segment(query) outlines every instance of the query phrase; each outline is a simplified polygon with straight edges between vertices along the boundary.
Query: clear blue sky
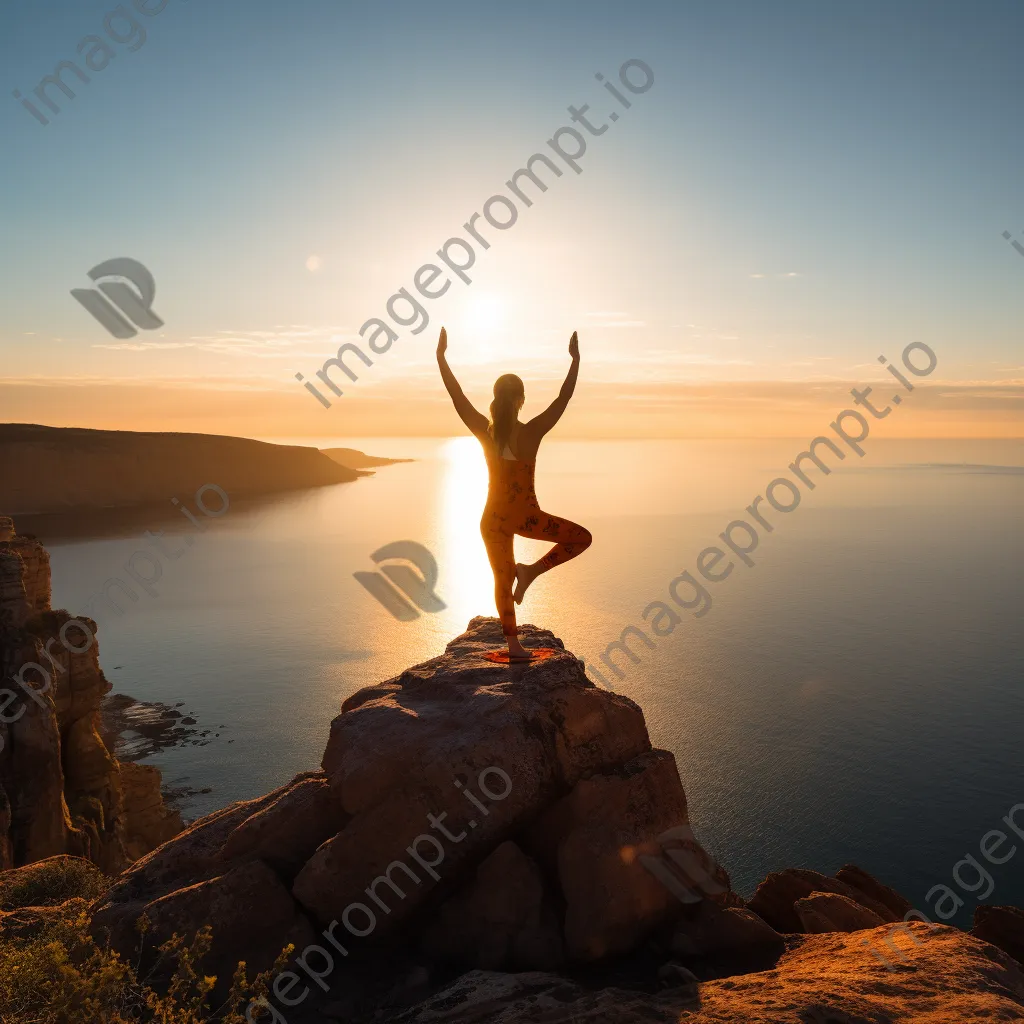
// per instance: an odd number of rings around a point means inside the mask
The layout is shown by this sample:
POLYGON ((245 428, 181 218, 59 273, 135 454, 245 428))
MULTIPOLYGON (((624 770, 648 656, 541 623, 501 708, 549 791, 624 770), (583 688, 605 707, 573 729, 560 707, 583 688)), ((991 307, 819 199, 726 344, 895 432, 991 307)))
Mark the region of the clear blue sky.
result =
POLYGON ((437 326, 449 324, 453 361, 492 379, 510 345, 536 372, 559 372, 568 333, 579 328, 594 374, 605 381, 777 381, 857 376, 878 354, 923 339, 941 353, 942 379, 985 383, 1023 381, 1024 261, 1000 235, 1007 228, 1024 244, 1024 140, 1019 113, 1024 90, 1024 9, 1019 2, 794 2, 481 4, 465 2, 355 4, 317 0, 171 0, 152 18, 133 12, 148 37, 136 51, 110 41, 116 57, 82 86, 44 128, 10 94, 26 95, 90 34, 102 34, 110 0, 12 0, 0 40, 3 244, 0 301, 0 400, 32 381, 43 422, 52 422, 48 381, 90 386, 107 381, 276 389, 320 412, 292 378, 296 370, 311 376, 344 336, 383 311, 385 302, 483 202, 585 102, 598 123, 618 107, 593 74, 616 81, 622 61, 638 57, 654 71, 655 83, 603 136, 590 139, 579 177, 568 171, 477 261, 472 288, 458 283, 430 305, 431 327, 403 338, 365 376, 380 396, 428 378, 437 326), (154 272, 162 329, 119 344, 69 296, 95 264, 116 256, 134 256, 154 272))

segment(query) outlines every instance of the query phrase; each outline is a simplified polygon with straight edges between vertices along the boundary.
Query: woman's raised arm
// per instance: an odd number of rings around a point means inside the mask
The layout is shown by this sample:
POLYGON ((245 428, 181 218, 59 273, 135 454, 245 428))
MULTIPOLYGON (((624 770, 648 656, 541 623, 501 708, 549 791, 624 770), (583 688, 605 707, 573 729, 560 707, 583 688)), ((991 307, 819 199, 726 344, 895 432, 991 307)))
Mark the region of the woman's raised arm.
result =
POLYGON ((442 326, 437 349, 437 359, 442 379, 458 414, 469 430, 476 436, 486 435, 488 427, 488 419, 473 406, 466 396, 446 361, 447 337, 446 330, 442 326))
POLYGON ((569 350, 572 360, 571 366, 558 395, 548 408, 530 421, 527 427, 539 437, 544 435, 554 427, 563 414, 574 392, 578 376, 580 361, 577 332, 574 331, 569 342, 569 350))

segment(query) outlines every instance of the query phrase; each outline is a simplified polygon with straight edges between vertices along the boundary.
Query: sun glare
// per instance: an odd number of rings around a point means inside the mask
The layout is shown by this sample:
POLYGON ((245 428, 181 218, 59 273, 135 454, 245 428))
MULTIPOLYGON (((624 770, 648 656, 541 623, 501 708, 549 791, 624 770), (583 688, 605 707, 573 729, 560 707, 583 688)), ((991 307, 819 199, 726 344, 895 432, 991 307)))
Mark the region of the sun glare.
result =
POLYGON ((479 614, 494 614, 493 580, 479 529, 479 524, 487 493, 487 471, 483 453, 474 437, 461 437, 446 442, 443 448, 443 457, 446 464, 444 485, 441 495, 442 511, 440 520, 443 525, 443 560, 446 582, 445 599, 449 606, 451 616, 461 630, 470 617, 479 614))
POLYGON ((504 305, 498 297, 492 294, 485 293, 469 299, 465 320, 466 327, 478 335, 488 337, 493 336, 502 325, 504 310, 504 305))

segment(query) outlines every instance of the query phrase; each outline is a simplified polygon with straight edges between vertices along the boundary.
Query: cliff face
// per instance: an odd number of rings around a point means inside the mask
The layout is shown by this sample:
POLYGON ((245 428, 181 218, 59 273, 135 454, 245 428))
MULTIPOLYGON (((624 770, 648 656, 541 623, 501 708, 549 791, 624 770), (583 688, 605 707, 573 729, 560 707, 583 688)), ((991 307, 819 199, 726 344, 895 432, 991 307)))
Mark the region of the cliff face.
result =
MULTIPOLYGON (((851 1024, 870 1021, 956 1022, 1024 1019, 1024 973, 1006 952, 951 927, 901 923, 908 901, 852 865, 831 877, 802 869, 771 874, 747 906, 689 828, 686 797, 671 753, 652 748, 641 709, 630 699, 593 686, 579 661, 548 631, 521 626, 525 646, 545 649, 545 658, 513 667, 490 658, 503 644, 498 620, 478 618, 437 657, 349 697, 333 722, 320 769, 303 773, 277 790, 208 815, 125 871, 93 906, 92 928, 134 962, 138 954, 135 922, 144 912, 151 923, 147 946, 210 924, 214 940, 201 968, 226 980, 243 959, 252 973, 269 968, 283 945, 295 943, 291 961, 247 1019, 302 1024, 389 1019, 410 1024, 601 1021, 788 1022, 792 1024, 851 1024)), ((1019 920, 1005 912, 986 923, 1002 950, 1024 948, 1019 920)))
POLYGON ((182 829, 180 817, 162 804, 159 772, 151 767, 119 763, 106 748, 98 732, 100 699, 112 688, 100 668, 94 621, 51 608, 49 555, 38 542, 15 534, 12 520, 0 516, 0 673, 7 688, 0 691, 0 867, 11 868, 65 852, 89 858, 107 873, 115 873, 182 829))

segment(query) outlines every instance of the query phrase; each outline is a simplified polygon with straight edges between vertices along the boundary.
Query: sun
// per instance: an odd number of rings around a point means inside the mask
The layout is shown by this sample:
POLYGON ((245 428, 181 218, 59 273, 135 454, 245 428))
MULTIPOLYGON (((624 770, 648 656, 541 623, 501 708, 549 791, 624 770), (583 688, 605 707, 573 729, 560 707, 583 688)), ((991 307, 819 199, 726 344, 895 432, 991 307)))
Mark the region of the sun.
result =
POLYGON ((504 313, 504 303, 496 296, 489 293, 483 293, 470 299, 467 305, 465 320, 466 328, 479 336, 493 336, 502 325, 504 313))

